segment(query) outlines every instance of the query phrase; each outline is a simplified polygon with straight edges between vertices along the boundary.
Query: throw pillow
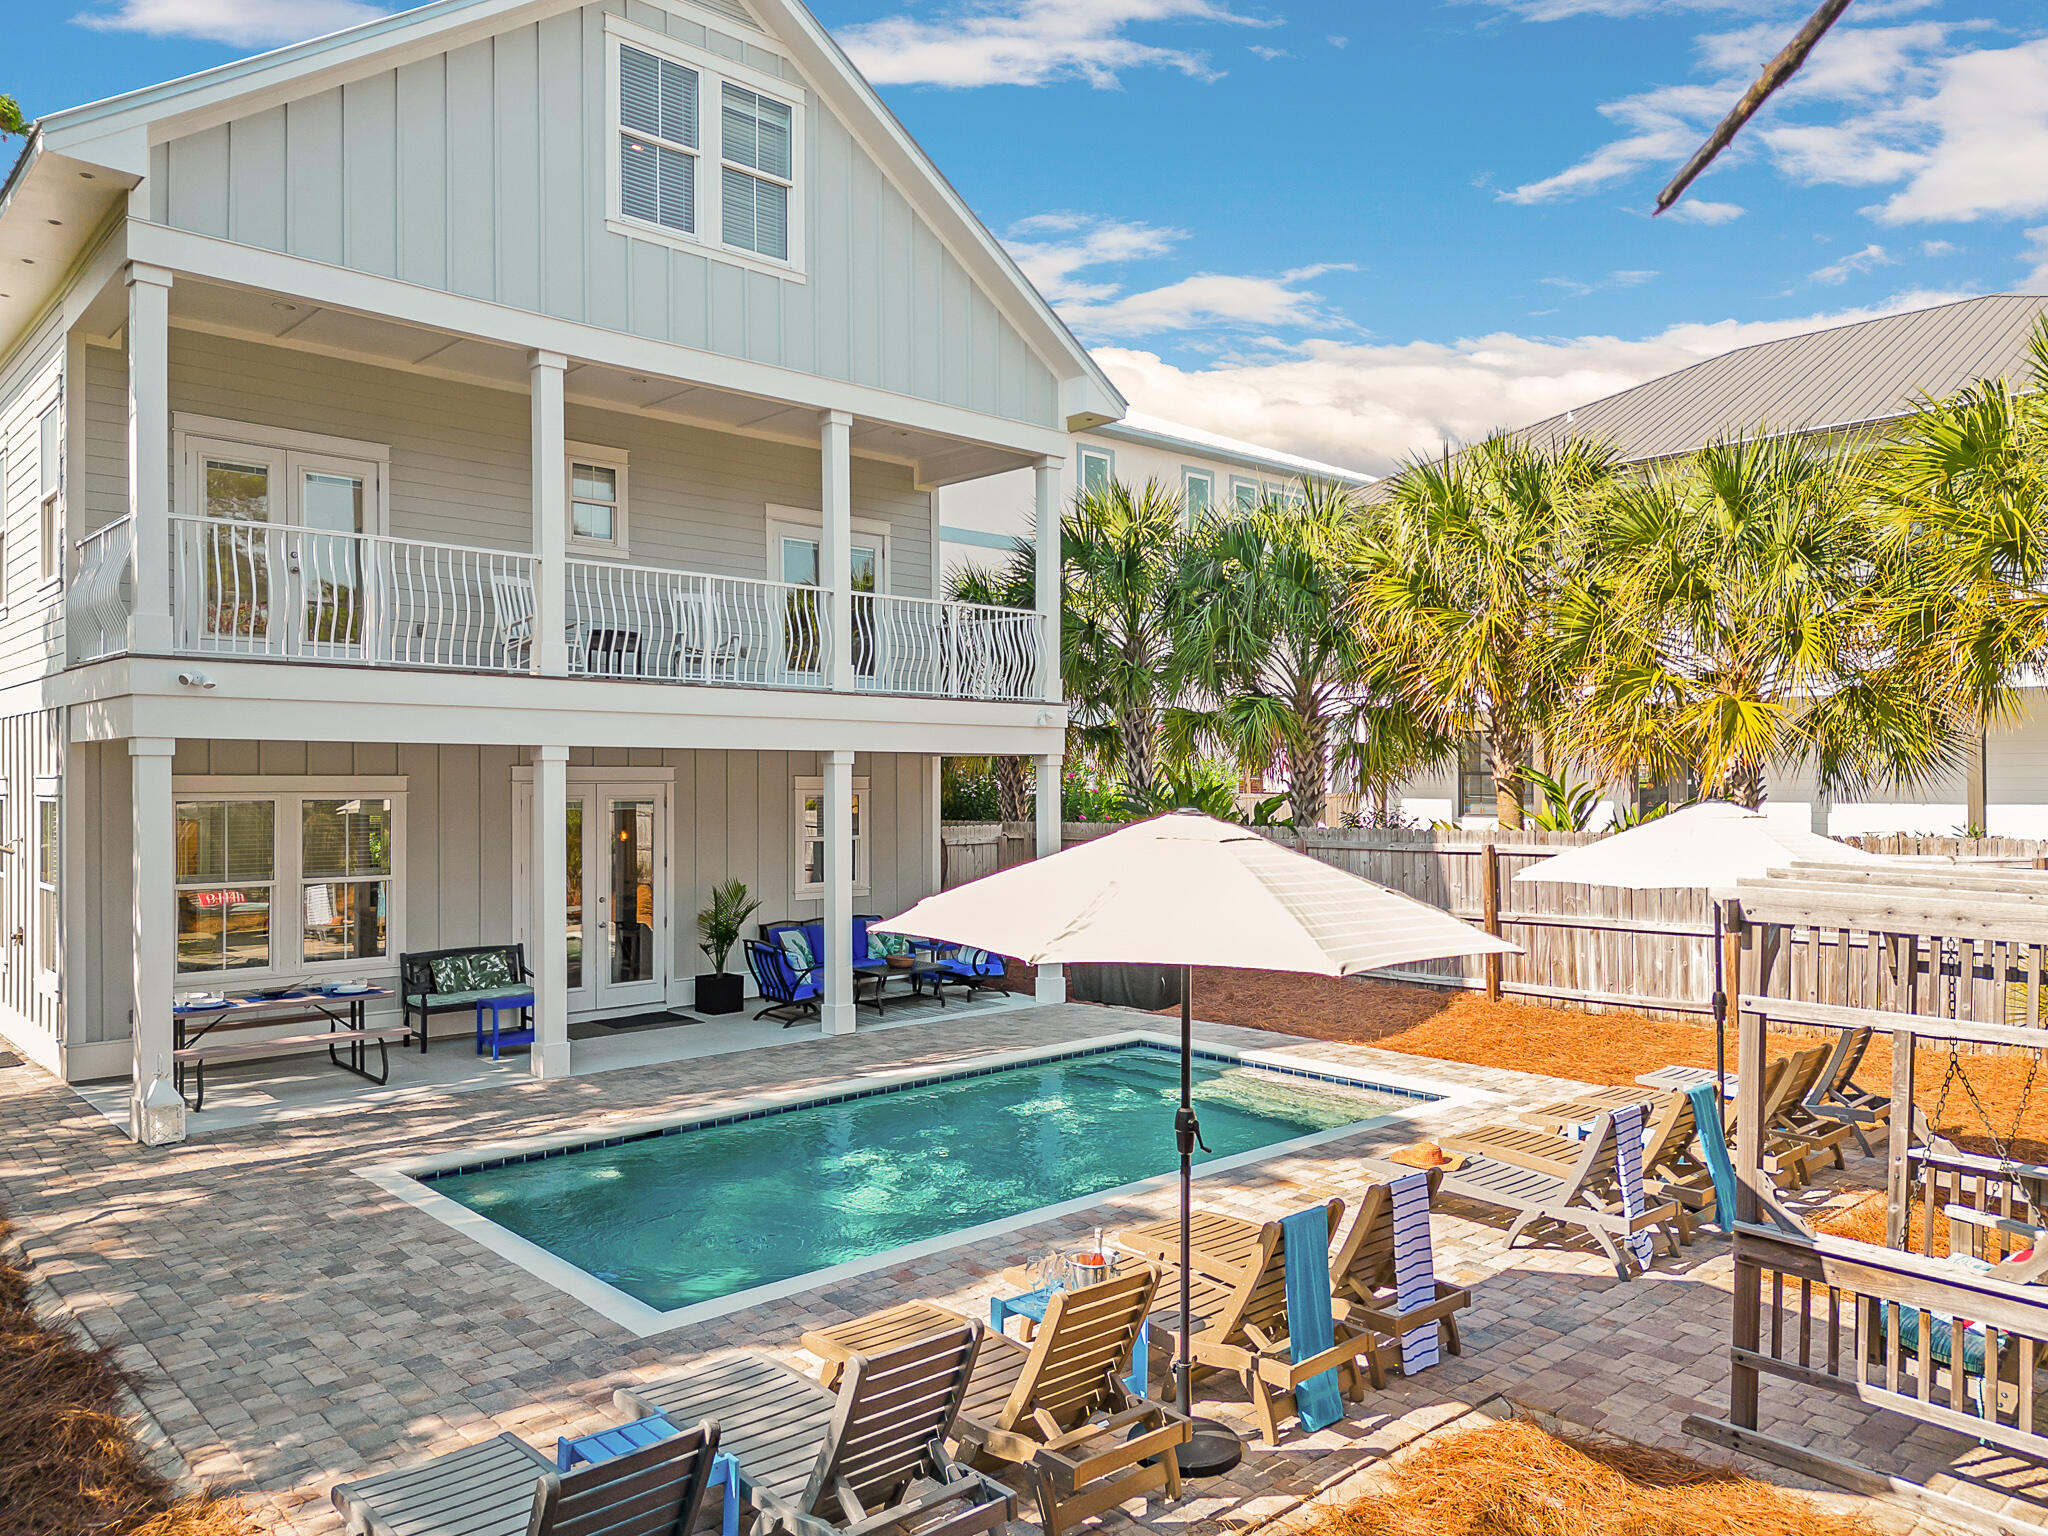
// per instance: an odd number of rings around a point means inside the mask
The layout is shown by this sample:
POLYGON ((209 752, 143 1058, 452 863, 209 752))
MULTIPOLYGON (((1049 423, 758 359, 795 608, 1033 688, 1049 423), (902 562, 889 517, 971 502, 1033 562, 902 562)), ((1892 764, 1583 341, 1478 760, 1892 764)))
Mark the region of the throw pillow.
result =
POLYGON ((466 956, 448 956, 435 959, 431 964, 434 991, 438 993, 453 993, 469 990, 466 956))
POLYGON ((785 958, 792 970, 800 974, 813 968, 816 962, 807 936, 801 928, 792 927, 779 931, 778 940, 785 958))
POLYGON ((510 986, 514 981, 509 957, 503 951, 489 951, 473 956, 470 971, 470 984, 473 991, 510 986))

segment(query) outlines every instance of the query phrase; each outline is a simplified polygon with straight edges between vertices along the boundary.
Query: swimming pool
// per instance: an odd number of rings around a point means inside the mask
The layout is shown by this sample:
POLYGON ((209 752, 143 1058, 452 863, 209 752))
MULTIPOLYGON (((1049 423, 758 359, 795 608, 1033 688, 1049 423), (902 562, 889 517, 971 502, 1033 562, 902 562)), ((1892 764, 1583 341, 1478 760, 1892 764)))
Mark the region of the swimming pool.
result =
MULTIPOLYGON (((1170 1124, 1179 1093, 1177 1052, 1140 1039, 965 1072, 944 1073, 577 1146, 557 1146, 412 1174, 427 1189, 671 1320, 688 1309, 1162 1175, 1178 1166, 1170 1124)), ((1435 1096, 1198 1052, 1193 1081, 1209 1162, 1234 1158, 1374 1119, 1435 1096)))

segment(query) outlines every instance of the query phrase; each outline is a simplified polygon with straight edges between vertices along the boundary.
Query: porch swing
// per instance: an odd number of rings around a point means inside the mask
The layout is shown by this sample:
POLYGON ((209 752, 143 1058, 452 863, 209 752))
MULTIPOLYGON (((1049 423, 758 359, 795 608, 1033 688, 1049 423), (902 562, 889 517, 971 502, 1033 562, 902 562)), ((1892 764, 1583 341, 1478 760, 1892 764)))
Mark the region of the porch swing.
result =
POLYGON ((2012 1154, 2041 1070, 2042 1051, 2027 1052, 2027 1068, 2009 1125, 2002 1135, 1963 1066, 1959 1041, 1949 1040, 1944 1074, 1932 1112, 1923 1118, 1915 1106, 1914 1129, 1920 1142, 1923 1210, 1920 1253, 1933 1256, 1937 1198, 1945 1173, 1949 1181, 1951 1200, 1939 1203, 1950 1218, 1952 1235, 1962 1224, 1978 1226, 1977 1245, 1981 1246, 1994 1235, 2019 1236, 2022 1225, 2015 1217, 2015 1201, 2026 1210, 2025 1228, 2037 1231, 2048 1227, 2048 1166, 2017 1161, 2012 1154), (1992 1151, 1989 1158, 1967 1151, 1940 1133, 1952 1092, 1959 1084, 1992 1151), (1965 1179, 1974 1179, 1975 1206, 1964 1205, 1965 1179), (1959 1210, 1975 1210, 1976 1217, 1956 1215, 1959 1210))

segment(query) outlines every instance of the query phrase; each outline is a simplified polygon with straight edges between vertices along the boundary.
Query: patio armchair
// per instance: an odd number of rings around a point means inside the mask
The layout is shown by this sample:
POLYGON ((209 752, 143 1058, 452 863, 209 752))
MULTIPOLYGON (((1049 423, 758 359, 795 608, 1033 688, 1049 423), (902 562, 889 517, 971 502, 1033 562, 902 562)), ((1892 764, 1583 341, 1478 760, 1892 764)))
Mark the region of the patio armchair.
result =
POLYGON ((781 1018, 785 1027, 819 1015, 823 994, 821 964, 797 967, 782 945, 754 939, 743 939, 747 965, 760 993, 770 1004, 755 1015, 756 1019, 781 1018))
POLYGON ((799 1536, 876 1536, 889 1531, 911 1536, 968 1536, 999 1530, 1016 1515, 1016 1495, 993 1478, 955 1462, 945 1449, 965 1400, 985 1330, 979 1322, 962 1321, 873 1355, 854 1355, 835 1392, 760 1353, 743 1352, 649 1384, 618 1389, 614 1402, 629 1414, 712 1418, 728 1425, 722 1448, 737 1459, 743 1495, 760 1516, 756 1530, 799 1536))
POLYGON ((722 673, 729 675, 737 661, 746 654, 737 618, 711 591, 675 589, 670 594, 674 612, 675 635, 669 675, 682 679, 716 681, 722 673))
MULTIPOLYGON (((511 670, 523 670, 531 663, 535 599, 532 581, 524 576, 499 573, 490 577, 496 623, 505 654, 503 663, 511 670)), ((564 623, 565 637, 572 658, 582 659, 585 650, 583 625, 572 618, 564 623)))
POLYGON ((555 1462, 509 1432, 427 1461, 333 1488, 331 1497, 351 1536, 568 1536, 597 1531, 609 1536, 687 1536, 701 1509, 720 1439, 719 1424, 708 1420, 669 1438, 571 1471, 559 1471, 555 1462))
POLYGON ((920 956, 927 968, 922 979, 936 986, 943 984, 960 984, 972 989, 1002 989, 1006 974, 1005 958, 983 949, 924 938, 911 938, 911 950, 920 956))

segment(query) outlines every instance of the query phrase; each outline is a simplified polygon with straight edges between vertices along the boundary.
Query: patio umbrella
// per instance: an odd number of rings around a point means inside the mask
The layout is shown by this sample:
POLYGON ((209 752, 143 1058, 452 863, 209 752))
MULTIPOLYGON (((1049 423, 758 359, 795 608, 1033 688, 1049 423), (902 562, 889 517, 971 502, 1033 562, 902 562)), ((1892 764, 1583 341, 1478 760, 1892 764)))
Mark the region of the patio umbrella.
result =
MULTIPOLYGON (((1192 1097, 1191 972, 1198 965, 1342 976, 1422 959, 1519 951, 1429 905, 1278 845, 1258 833, 1194 812, 1167 814, 923 900, 898 917, 872 927, 978 947, 1034 964, 1141 963, 1181 968, 1181 1072, 1175 1130, 1180 1162, 1181 1322, 1175 1371, 1180 1410, 1191 1416, 1189 1299, 1192 1155, 1200 1139, 1192 1097)), ((1203 1421, 1181 1457, 1182 1470, 1197 1477, 1227 1470, 1242 1452, 1229 1429, 1203 1421)))
POLYGON ((1721 954, 1721 900, 1734 894, 1737 883, 1788 869, 1796 862, 1840 864, 1884 862, 1875 855, 1732 802, 1710 801, 1689 806, 1619 833, 1556 855, 1515 874, 1514 882, 1605 885, 1633 889, 1706 889, 1712 904, 1717 1093, 1726 1098, 1725 1033, 1727 1005, 1721 954))

